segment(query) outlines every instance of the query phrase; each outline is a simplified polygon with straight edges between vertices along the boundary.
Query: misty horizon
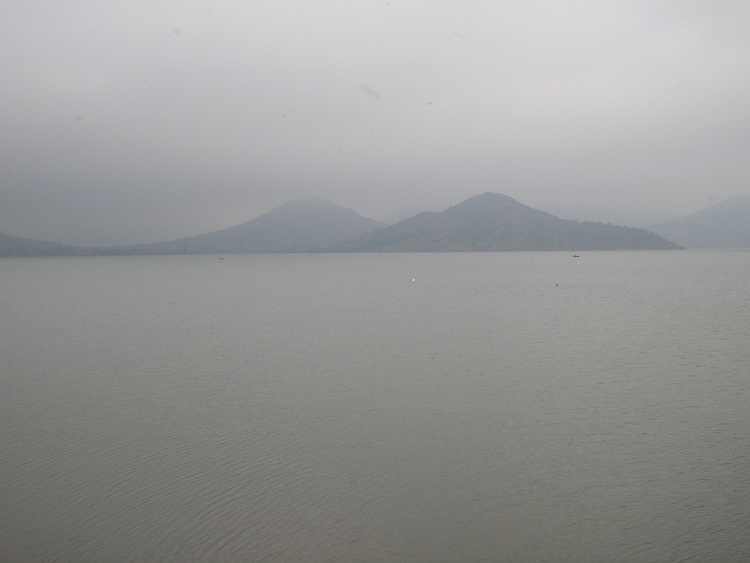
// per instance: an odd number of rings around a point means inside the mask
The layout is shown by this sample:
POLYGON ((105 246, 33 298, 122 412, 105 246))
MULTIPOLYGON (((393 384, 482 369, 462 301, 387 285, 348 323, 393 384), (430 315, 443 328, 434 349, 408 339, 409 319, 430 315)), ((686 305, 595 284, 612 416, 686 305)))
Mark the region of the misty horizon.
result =
MULTIPOLYGON (((538 209, 562 219, 583 222, 592 222, 650 230, 659 223, 681 218, 675 214, 660 210, 640 212, 632 209, 627 209, 618 211, 609 208, 594 206, 560 206, 549 205, 539 207, 538 209)), ((364 218, 379 222, 384 227, 393 225, 424 212, 439 213, 448 209, 454 205, 444 209, 411 209, 393 213, 386 217, 379 219, 364 216, 355 209, 340 206, 335 202, 316 196, 288 201, 273 209, 251 218, 238 225, 230 225, 210 231, 198 233, 191 233, 175 239, 161 240, 153 240, 137 243, 118 243, 110 245, 75 245, 66 241, 56 240, 28 239, 43 242, 93 248, 113 247, 139 245, 176 241, 181 239, 215 233, 243 225, 279 209, 288 204, 317 200, 325 201, 343 209, 353 211, 364 218)), ((713 204, 699 211, 712 208, 713 204)), ((14 233, 4 233, 13 236, 19 236, 14 233)), ((19 237, 26 239, 30 237, 19 237)))
POLYGON ((0 5, 0 112, 5 132, 0 153, 0 231, 27 238, 95 246, 168 240, 238 225, 292 200, 319 196, 379 221, 421 210, 439 211, 484 191, 504 193, 533 208, 597 208, 613 215, 680 217, 748 191, 750 64, 750 8, 743 4, 671 3, 583 4, 577 6, 413 4, 386 1, 365 5, 157 1, 148 6, 82 1, 74 4, 51 2, 43 11, 23 2, 0 5))

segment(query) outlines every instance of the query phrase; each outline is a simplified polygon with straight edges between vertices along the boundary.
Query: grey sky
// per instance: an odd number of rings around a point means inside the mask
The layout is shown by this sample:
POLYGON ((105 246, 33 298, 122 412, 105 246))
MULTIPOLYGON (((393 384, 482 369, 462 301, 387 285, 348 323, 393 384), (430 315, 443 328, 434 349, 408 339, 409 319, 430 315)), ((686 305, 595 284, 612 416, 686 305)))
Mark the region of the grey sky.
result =
POLYGON ((0 11, 0 231, 33 238, 96 245, 160 241, 237 225, 290 199, 323 196, 377 220, 405 209, 442 209, 483 191, 499 191, 530 205, 589 205, 686 214, 750 189, 750 2, 703 2, 330 2, 150 1, 146 2, 2 1, 0 11))

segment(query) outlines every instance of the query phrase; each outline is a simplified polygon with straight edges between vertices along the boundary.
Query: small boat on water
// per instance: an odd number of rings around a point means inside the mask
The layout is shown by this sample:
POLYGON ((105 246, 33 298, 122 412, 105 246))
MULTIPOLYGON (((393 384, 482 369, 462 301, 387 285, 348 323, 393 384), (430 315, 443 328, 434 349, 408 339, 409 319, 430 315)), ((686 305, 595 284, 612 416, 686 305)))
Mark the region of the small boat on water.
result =
POLYGON ((579 255, 575 254, 574 253, 573 257, 576 258, 580 257, 579 255))

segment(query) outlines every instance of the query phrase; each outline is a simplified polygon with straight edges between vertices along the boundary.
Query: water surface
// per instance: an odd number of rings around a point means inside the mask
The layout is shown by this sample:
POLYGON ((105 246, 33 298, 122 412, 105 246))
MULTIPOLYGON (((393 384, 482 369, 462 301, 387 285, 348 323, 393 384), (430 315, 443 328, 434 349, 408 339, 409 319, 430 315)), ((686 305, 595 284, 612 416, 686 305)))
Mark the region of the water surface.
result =
POLYGON ((198 256, 2 259, 0 269, 0 560, 9 562, 438 561, 734 561, 750 559, 750 252, 592 252, 573 259, 569 253, 298 255, 198 256))

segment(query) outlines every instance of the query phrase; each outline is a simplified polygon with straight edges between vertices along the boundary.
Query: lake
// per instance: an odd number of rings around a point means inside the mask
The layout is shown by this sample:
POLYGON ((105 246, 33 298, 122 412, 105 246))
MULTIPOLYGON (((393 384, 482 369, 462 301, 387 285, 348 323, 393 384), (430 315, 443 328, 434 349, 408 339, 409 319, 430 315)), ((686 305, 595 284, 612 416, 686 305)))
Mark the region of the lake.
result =
POLYGON ((0 259, 0 559, 4 562, 269 562, 750 561, 750 251, 652 251, 648 252, 525 253, 240 255, 0 259))

